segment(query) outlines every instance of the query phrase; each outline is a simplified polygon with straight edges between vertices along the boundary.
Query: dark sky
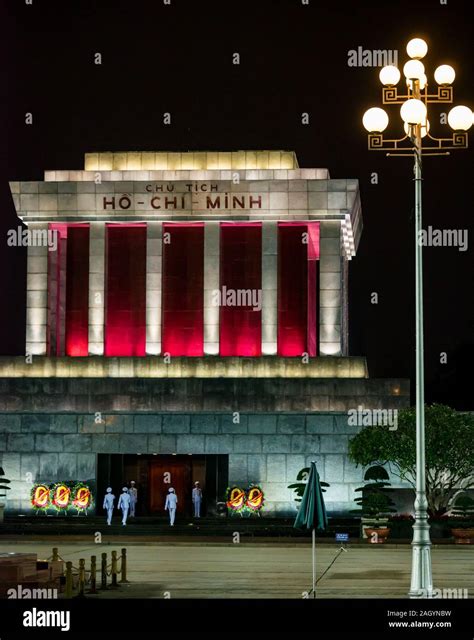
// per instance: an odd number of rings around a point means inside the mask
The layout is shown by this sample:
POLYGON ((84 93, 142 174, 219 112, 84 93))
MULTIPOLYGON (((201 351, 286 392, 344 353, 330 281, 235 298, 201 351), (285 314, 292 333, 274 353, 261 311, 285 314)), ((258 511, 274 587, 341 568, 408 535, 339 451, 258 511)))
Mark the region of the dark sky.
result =
MULTIPOLYGON (((83 169, 83 154, 88 151, 123 150, 197 150, 294 149, 302 167, 328 167, 332 178, 359 178, 361 189, 364 230, 358 254, 350 265, 350 311, 351 355, 367 355, 371 377, 414 377, 414 250, 412 161, 369 151, 360 116, 370 106, 381 106, 381 89, 376 68, 355 68, 347 65, 349 49, 398 49, 401 66, 406 59, 405 44, 413 36, 425 37, 430 47, 426 61, 429 80, 438 64, 448 63, 456 67, 455 102, 474 107, 474 23, 469 18, 470 2, 447 0, 446 6, 437 0, 349 3, 291 0, 210 1, 202 0, 171 0, 170 7, 159 0, 33 0, 30 6, 22 0, 4 1, 2 74, 0 103, 2 127, 0 201, 1 236, 17 224, 7 180, 41 180, 45 169, 83 169), (171 112, 171 125, 163 125, 162 112, 171 112), (301 112, 310 113, 310 125, 301 124, 301 112), (232 53, 240 53, 241 65, 232 65, 232 53), (25 112, 33 113, 33 125, 25 125, 25 112), (371 172, 378 172, 379 185, 370 184, 371 172), (94 65, 94 54, 102 53, 102 65, 94 65), (379 304, 371 304, 371 292, 378 292, 379 304)), ((460 409, 474 409, 474 394, 471 389, 474 342, 473 262, 470 236, 468 252, 459 252, 455 246, 425 248, 425 332, 427 401, 444 401, 460 409), (447 364, 440 364, 440 352, 447 352, 447 364)), ((473 148, 424 160, 424 225, 442 229, 473 229, 472 176, 473 148)), ((23 354, 25 325, 25 250, 7 247, 5 240, 0 243, 2 318, 0 354, 23 354)), ((439 106, 432 107, 432 134, 445 136, 449 128, 438 125, 439 106)), ((400 124, 397 106, 389 108, 393 128, 389 129, 398 137, 400 124)))

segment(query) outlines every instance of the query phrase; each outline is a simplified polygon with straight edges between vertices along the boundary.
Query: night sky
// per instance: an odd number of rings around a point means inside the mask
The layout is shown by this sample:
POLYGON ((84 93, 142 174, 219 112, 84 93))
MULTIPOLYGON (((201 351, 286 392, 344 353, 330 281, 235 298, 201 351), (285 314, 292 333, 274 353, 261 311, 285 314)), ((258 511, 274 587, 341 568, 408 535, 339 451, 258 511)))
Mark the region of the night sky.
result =
MULTIPOLYGON (((360 117, 369 106, 382 106, 378 68, 348 67, 348 50, 399 50, 399 66, 406 61, 405 45, 411 37, 422 36, 430 47, 425 63, 430 82, 435 68, 444 62, 455 67, 454 102, 474 107, 474 23, 468 19, 471 2, 451 0, 343 3, 293 0, 211 1, 146 0, 32 0, 31 6, 20 0, 4 2, 1 98, 1 235, 0 252, 2 316, 0 354, 9 355, 24 353, 26 249, 7 247, 6 231, 18 225, 7 180, 41 180, 45 169, 82 169, 85 151, 294 149, 301 167, 328 167, 332 178, 356 178, 360 180, 364 229, 357 257, 350 263, 350 354, 367 356, 370 377, 410 377, 414 386, 414 239, 412 160, 368 151, 366 134, 360 117), (163 112, 171 112, 171 125, 163 125, 163 112), (309 113, 310 125, 301 124, 301 113, 309 113), (240 53, 241 65, 232 65, 233 53, 240 53), (25 125, 26 112, 33 113, 33 125, 25 125), (102 53, 102 65, 93 64, 95 53, 102 53), (379 184, 370 184, 371 173, 378 172, 379 184), (379 304, 371 304, 371 293, 378 293, 379 304)), ((462 253, 455 247, 429 247, 424 250, 425 276, 426 400, 449 403, 459 409, 474 409, 474 394, 471 389, 474 354, 473 238, 469 237, 469 249, 462 253), (440 353, 447 352, 447 364, 440 364, 440 353)), ((451 156, 426 158, 424 165, 424 227, 473 230, 472 180, 474 133, 471 129, 472 149, 456 151, 451 156)), ((437 123, 442 107, 432 106, 432 135, 449 135, 450 129, 437 123)), ((386 107, 392 122, 387 132, 402 137, 398 107, 386 107)))

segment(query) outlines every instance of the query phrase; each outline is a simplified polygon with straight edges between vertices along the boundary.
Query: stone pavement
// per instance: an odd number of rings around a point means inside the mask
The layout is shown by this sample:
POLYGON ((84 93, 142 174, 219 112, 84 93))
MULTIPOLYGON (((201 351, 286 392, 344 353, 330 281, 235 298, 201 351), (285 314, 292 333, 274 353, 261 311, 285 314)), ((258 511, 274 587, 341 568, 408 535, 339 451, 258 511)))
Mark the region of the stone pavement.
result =
MULTIPOLYGON (((91 598, 280 598, 301 598, 311 585, 311 547, 309 543, 276 542, 235 544, 210 542, 202 543, 180 542, 144 543, 140 541, 126 543, 128 558, 128 577, 130 584, 91 598)), ((409 588, 410 576, 411 549, 409 545, 356 546, 342 553, 318 584, 317 598, 405 598, 409 588)), ((432 548, 434 584, 436 588, 468 589, 469 597, 474 596, 474 547, 449 545, 432 548)), ((0 552, 37 552, 39 557, 50 557, 52 546, 58 546, 60 555, 66 560, 72 560, 76 567, 79 558, 86 558, 86 567, 90 567, 90 556, 107 552, 110 562, 110 552, 115 548, 120 556, 123 538, 103 544, 93 544, 83 541, 28 542, 0 541, 0 552)), ((318 579, 337 554, 339 547, 334 544, 317 545, 317 573, 318 579)))

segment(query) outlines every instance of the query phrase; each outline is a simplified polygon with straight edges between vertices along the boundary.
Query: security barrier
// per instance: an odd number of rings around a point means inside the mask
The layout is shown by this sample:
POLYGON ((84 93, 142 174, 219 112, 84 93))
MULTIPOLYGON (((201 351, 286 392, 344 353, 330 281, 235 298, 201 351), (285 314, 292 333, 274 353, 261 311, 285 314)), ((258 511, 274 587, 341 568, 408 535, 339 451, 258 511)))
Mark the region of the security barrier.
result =
POLYGON ((117 553, 114 549, 111 553, 112 557, 111 574, 111 588, 116 589, 114 588, 118 588, 117 579, 117 553))
POLYGON ((67 600, 74 597, 81 598, 86 597, 86 585, 89 585, 88 594, 97 594, 101 591, 109 589, 119 589, 121 584, 129 583, 127 576, 127 552, 126 548, 121 548, 121 555, 117 558, 117 551, 113 550, 111 553, 111 561, 109 565, 107 562, 107 552, 101 553, 101 581, 100 590, 97 590, 97 556, 91 556, 90 563, 90 569, 86 569, 86 559, 80 558, 78 567, 74 567, 72 561, 65 561, 59 554, 58 548, 52 548, 52 555, 48 560, 65 562, 66 569, 65 574, 65 590, 64 595, 67 600), (111 579, 110 585, 106 584, 109 576, 111 579))
POLYGON ((102 553, 101 556, 101 589, 103 590, 107 589, 107 553, 102 553))
POLYGON ((90 588, 88 592, 90 594, 95 594, 97 593, 96 584, 96 556, 94 555, 95 556, 91 556, 91 560, 90 581, 90 588))

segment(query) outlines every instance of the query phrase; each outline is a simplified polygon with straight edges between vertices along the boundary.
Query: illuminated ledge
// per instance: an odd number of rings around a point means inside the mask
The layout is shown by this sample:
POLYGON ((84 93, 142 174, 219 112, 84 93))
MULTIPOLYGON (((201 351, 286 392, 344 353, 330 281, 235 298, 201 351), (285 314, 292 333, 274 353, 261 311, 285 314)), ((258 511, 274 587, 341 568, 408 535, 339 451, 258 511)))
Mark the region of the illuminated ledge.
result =
POLYGON ((35 355, 31 364, 25 363, 25 357, 0 357, 0 378, 356 378, 361 379, 369 377, 365 357, 319 357, 311 359, 307 364, 303 364, 299 358, 288 358, 269 356, 250 358, 229 357, 225 358, 212 356, 196 358, 188 357, 175 357, 166 365, 160 356, 107 358, 99 356, 81 357, 76 358, 64 357, 53 358, 35 355))
POLYGON ((241 150, 237 151, 207 151, 173 152, 160 151, 152 152, 133 151, 85 153, 85 170, 89 171, 136 170, 198 170, 281 169, 295 169, 299 167, 295 152, 280 150, 241 150))

